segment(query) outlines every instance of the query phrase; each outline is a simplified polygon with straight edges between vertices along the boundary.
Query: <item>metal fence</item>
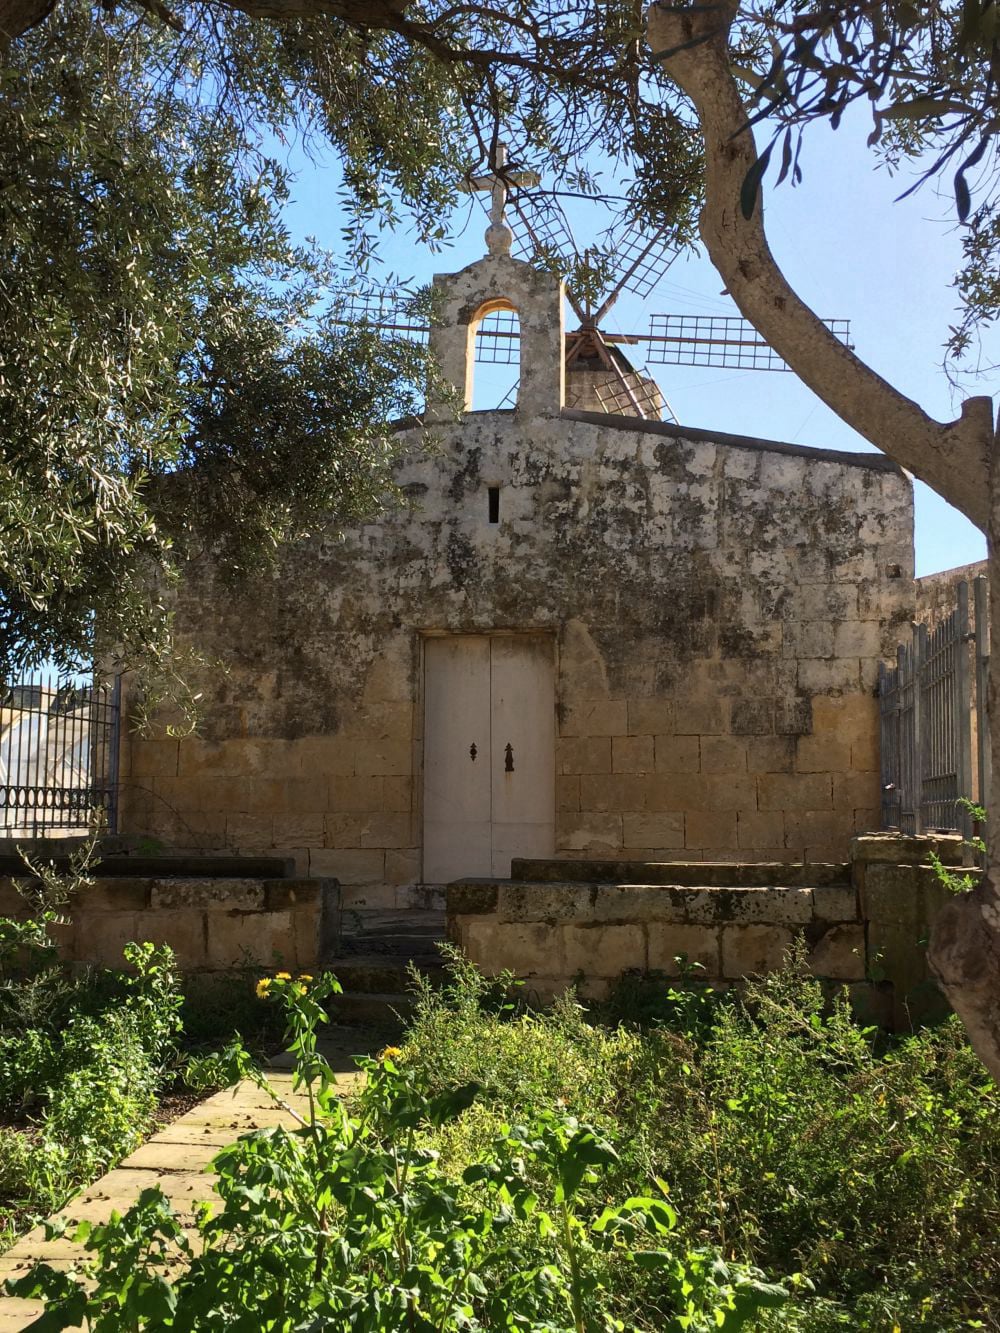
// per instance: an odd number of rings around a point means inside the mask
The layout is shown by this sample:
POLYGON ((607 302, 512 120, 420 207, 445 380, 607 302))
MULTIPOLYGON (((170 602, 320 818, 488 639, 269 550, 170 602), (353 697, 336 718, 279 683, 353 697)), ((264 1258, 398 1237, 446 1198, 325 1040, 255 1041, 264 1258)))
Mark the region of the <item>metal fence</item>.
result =
POLYGON ((896 666, 879 665, 878 688, 880 703, 882 827, 910 833, 959 830, 969 837, 973 824, 964 799, 986 806, 989 801, 990 767, 986 685, 989 654, 987 578, 980 576, 972 584, 973 621, 970 629, 970 587, 964 580, 957 585, 957 605, 938 625, 914 624, 911 642, 898 645, 896 666))
POLYGON ((85 831, 95 828, 116 832, 120 719, 120 681, 57 681, 40 676, 8 685, 0 693, 0 838, 20 838, 85 831))

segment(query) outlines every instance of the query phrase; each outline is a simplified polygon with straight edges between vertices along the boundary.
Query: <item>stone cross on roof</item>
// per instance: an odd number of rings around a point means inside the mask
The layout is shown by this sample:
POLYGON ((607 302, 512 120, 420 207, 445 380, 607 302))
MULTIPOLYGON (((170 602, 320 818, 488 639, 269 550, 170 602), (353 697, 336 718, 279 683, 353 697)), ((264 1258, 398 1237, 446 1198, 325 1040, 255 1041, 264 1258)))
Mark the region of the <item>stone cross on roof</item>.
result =
POLYGON ((511 185, 524 186, 537 186, 540 180, 536 173, 528 171, 506 171, 507 151, 504 142, 497 142, 494 171, 487 175, 472 177, 467 183, 463 182, 459 188, 467 192, 490 191, 492 197, 490 211, 490 225, 484 234, 490 255, 509 255, 513 238, 513 234, 505 219, 505 209, 511 185))

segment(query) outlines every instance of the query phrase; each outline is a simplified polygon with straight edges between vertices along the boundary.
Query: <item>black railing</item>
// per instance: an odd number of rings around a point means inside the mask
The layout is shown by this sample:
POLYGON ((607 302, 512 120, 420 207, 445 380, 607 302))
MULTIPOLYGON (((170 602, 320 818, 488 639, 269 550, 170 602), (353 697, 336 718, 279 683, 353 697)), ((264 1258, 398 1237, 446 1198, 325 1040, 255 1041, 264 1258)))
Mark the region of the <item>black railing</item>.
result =
POLYGON ((57 681, 40 676, 5 686, 0 697, 0 839, 42 836, 54 831, 117 831, 117 805, 120 722, 120 677, 110 681, 57 681))

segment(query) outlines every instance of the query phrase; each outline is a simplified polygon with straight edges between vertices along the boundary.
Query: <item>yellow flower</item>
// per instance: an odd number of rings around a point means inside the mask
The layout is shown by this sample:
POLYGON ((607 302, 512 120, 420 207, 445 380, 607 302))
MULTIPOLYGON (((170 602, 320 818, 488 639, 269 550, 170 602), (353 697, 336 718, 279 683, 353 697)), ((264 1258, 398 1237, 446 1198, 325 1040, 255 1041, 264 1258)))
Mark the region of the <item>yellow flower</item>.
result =
POLYGON ((308 983, 312 981, 314 977, 310 974, 306 974, 304 973, 299 975, 298 980, 299 982, 308 983))
POLYGON ((386 1046, 378 1055, 378 1060, 394 1060, 402 1054, 401 1048, 394 1046, 386 1046))
POLYGON ((291 974, 286 971, 278 971, 275 976, 276 980, 286 981, 291 980, 291 974))
POLYGON ((272 983, 270 978, 263 978, 257 982, 255 990, 257 997, 263 999, 268 995, 272 983))

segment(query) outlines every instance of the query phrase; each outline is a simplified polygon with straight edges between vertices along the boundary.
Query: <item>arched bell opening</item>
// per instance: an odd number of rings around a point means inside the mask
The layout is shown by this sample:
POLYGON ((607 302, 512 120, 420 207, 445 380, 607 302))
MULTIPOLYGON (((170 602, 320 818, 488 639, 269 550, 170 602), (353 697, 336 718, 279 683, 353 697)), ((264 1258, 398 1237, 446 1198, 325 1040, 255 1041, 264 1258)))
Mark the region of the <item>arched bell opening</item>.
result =
POLYGON ((513 302, 506 298, 494 298, 483 303, 469 323, 467 344, 468 384, 467 401, 469 410, 478 411, 515 407, 520 380, 521 366, 521 334, 519 313, 513 302))

